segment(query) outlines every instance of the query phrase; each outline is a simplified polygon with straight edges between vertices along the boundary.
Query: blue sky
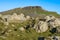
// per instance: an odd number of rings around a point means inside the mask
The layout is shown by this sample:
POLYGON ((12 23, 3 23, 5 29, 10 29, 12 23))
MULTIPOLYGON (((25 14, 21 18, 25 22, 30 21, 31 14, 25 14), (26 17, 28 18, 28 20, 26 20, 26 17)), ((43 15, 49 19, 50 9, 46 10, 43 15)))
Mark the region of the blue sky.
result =
POLYGON ((60 14, 60 0, 0 0, 0 12, 5 11, 16 8, 20 7, 31 6, 40 6, 44 9, 50 11, 54 11, 60 14))

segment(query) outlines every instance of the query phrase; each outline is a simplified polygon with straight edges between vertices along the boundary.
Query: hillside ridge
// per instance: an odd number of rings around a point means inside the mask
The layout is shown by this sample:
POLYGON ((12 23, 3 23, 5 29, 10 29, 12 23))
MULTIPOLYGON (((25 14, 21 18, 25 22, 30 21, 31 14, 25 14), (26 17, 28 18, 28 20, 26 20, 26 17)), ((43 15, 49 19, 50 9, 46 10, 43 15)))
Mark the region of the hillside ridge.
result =
POLYGON ((40 6, 26 6, 28 7, 18 8, 12 9, 7 11, 1 12, 0 13, 3 14, 9 14, 18 13, 16 14, 24 13, 26 15, 31 15, 29 16, 34 15, 35 15, 39 14, 37 15, 41 14, 42 15, 43 14, 48 15, 52 15, 58 17, 60 17, 60 16, 57 12, 53 12, 45 10, 40 6))

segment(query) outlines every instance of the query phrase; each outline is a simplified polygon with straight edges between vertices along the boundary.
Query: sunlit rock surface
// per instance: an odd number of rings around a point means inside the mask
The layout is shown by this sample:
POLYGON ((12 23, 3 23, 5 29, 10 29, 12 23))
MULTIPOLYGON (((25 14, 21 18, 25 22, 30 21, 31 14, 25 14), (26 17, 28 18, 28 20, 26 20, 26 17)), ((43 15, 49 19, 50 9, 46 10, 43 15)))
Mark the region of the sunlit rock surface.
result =
MULTIPOLYGON (((57 30, 56 35, 60 34, 60 19, 53 16, 48 16, 50 15, 46 16, 42 17, 43 18, 37 17, 35 17, 35 18, 28 15, 27 16, 22 13, 18 15, 17 13, 13 13, 12 15, 0 15, 0 38, 6 39, 9 40, 7 38, 13 37, 15 39, 16 36, 17 38, 17 39, 21 37, 23 40, 26 39, 28 39, 28 37, 32 36, 32 38, 34 34, 34 37, 39 36, 37 35, 42 35, 43 33, 44 36, 48 35, 49 36, 53 34, 49 31, 53 28, 57 28, 57 30), (23 36, 23 37, 22 38, 22 36, 23 36), (25 38, 25 37, 26 37, 27 38, 25 38)), ((54 39, 49 38, 52 40, 54 39)), ((55 36, 55 33, 54 34, 55 36)), ((34 39, 34 40, 35 40, 36 39, 34 39)))
POLYGON ((38 33, 46 32, 48 29, 48 24, 46 22, 40 21, 39 22, 37 25, 36 23, 34 27, 38 33))

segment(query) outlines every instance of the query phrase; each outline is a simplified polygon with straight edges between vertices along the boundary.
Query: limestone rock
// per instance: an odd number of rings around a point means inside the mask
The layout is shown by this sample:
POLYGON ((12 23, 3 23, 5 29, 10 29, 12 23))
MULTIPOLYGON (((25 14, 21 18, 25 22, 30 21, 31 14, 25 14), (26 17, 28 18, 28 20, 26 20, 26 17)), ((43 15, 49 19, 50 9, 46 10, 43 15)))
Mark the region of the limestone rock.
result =
POLYGON ((53 16, 47 16, 45 17, 46 21, 47 21, 55 19, 55 17, 53 16))
POLYGON ((8 22, 4 22, 4 25, 8 26, 10 24, 8 22))
POLYGON ((0 14, 0 17, 2 17, 2 14, 0 14))
POLYGON ((39 25, 40 23, 40 31, 43 32, 47 31, 48 27, 48 24, 46 22, 40 21, 39 25))
POLYGON ((47 38, 51 39, 49 40, 60 40, 60 36, 51 36, 47 38))
POLYGON ((46 23, 47 21, 50 27, 54 27, 54 28, 58 26, 60 26, 60 20, 59 19, 54 17, 55 16, 47 16, 45 17, 46 21, 46 23))
POLYGON ((24 31, 25 29, 22 27, 19 28, 20 31, 24 31))
POLYGON ((26 20, 29 20, 30 18, 30 16, 26 16, 26 20))
POLYGON ((9 19, 10 20, 19 20, 20 19, 16 13, 12 13, 14 14, 10 16, 9 19))
POLYGON ((56 20, 54 22, 56 26, 60 26, 60 21, 57 17, 56 20))
POLYGON ((17 15, 15 12, 12 16, 13 21, 14 20, 18 20, 23 21, 25 20, 24 14, 17 15))
POLYGON ((48 24, 46 22, 40 21, 39 22, 37 25, 36 23, 34 27, 39 34, 40 31, 40 33, 44 32, 48 30, 48 24))
POLYGON ((19 19, 23 21, 27 19, 24 17, 24 14, 20 14, 19 18, 20 17, 21 18, 19 19))
POLYGON ((57 27, 57 33, 60 33, 60 27, 57 27))
POLYGON ((7 31, 9 32, 13 31, 11 30, 11 29, 7 31))
POLYGON ((54 21, 50 20, 49 23, 50 27, 54 27, 53 28, 60 26, 60 20, 56 18, 54 21))
POLYGON ((12 23, 12 27, 15 27, 14 23, 13 25, 12 23))

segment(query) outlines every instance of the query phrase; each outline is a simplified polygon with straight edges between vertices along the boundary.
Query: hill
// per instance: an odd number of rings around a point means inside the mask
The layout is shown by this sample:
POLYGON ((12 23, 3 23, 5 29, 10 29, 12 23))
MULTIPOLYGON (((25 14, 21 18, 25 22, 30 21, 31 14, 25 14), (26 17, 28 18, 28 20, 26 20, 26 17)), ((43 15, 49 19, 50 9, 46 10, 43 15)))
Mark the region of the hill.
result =
POLYGON ((41 15, 53 15, 57 17, 60 17, 59 13, 58 15, 57 12, 53 12, 45 10, 41 7, 39 6, 27 6, 29 7, 17 8, 6 11, 2 12, 0 12, 2 14, 9 14, 18 13, 16 14, 24 13, 25 15, 36 16, 40 14, 41 15))
MULTIPOLYGON (((28 7, 24 7, 24 8, 15 8, 15 9, 11 9, 12 10, 4 11, 4 12, 0 12, 1 14, 4 14, 2 16, 0 15, 0 40, 39 40, 40 39, 40 37, 43 37, 44 39, 48 40, 52 38, 48 38, 54 36, 55 37, 55 36, 60 36, 60 20, 58 20, 58 18, 55 17, 60 17, 60 15, 55 12, 51 12, 43 9, 42 7, 39 6, 28 6, 28 7), (41 16, 44 17, 44 19, 40 19, 41 16), (46 16, 46 15, 54 15, 54 16, 46 16), (14 15, 7 15, 7 14, 13 14, 14 13, 14 15), (20 15, 16 15, 15 13, 20 14, 20 15), (24 14, 27 15, 27 17, 26 16, 24 16, 24 14), (29 19, 26 20, 26 18, 29 18, 29 19), (37 18, 33 18, 33 17, 37 17, 37 18), (24 13, 24 14, 21 14, 21 13, 24 13), (40 17, 37 17, 37 16, 40 16, 40 17), (32 17, 30 18, 30 16, 32 17), (45 18, 44 16, 46 16, 45 18), (11 21, 10 19, 12 19, 11 21), (30 15, 28 16, 28 15, 30 15), (56 16, 54 17, 54 16, 56 16), (23 20, 23 19, 25 19, 23 20), (21 15, 22 15, 22 16, 21 15), (54 29, 54 30, 53 30, 54 29)), ((60 37, 59 37, 60 38, 60 37)))

